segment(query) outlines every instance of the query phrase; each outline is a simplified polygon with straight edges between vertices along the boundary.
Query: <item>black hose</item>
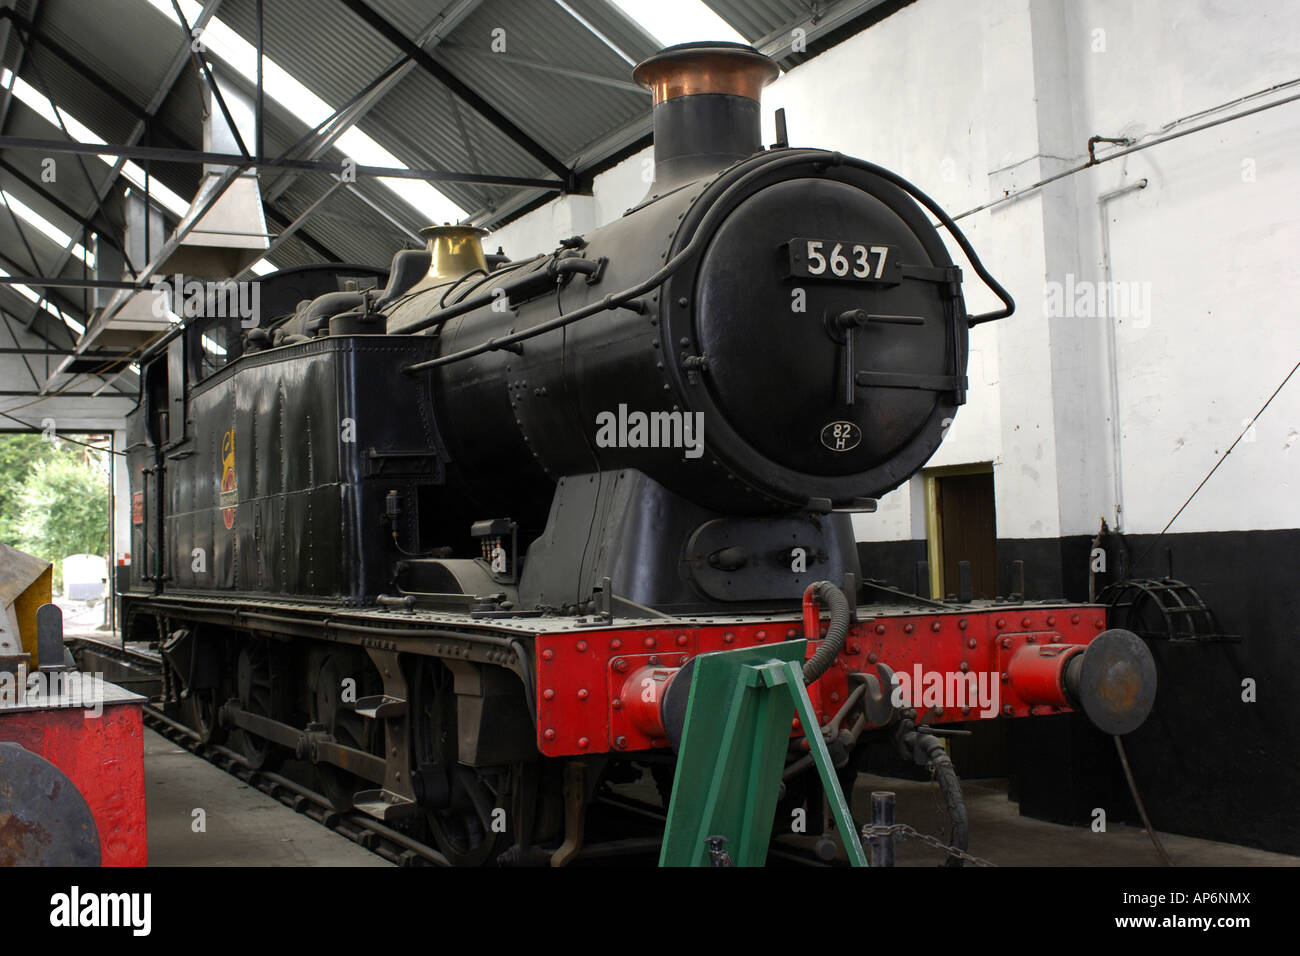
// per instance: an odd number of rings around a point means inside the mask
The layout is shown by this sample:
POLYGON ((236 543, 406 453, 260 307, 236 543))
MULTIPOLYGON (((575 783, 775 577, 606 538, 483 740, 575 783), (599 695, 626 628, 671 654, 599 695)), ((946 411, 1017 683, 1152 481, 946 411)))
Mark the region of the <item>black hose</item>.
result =
MULTIPOLYGON (((948 843, 964 851, 968 849, 968 816, 963 797, 960 781, 950 757, 940 741, 931 735, 921 735, 920 743, 923 748, 927 748, 930 756, 930 765, 934 772, 936 781, 944 798, 952 827, 948 843)), ((945 861, 945 867, 961 867, 963 862, 960 857, 950 854, 945 861)))
MULTIPOLYGON (((819 581, 811 586, 815 602, 829 610, 830 620, 826 637, 812 657, 806 661, 803 667, 803 676, 806 684, 810 685, 822 676, 842 650, 849 630, 850 618, 848 599, 838 587, 829 581, 819 581)), ((811 640, 818 635, 805 635, 811 640)))
MULTIPOLYGON (((948 845, 964 852, 968 849, 969 823, 959 777, 942 741, 934 735, 917 731, 915 724, 915 711, 910 708, 902 712, 895 734, 895 739, 904 758, 931 769, 944 799, 951 826, 948 845)), ((944 865, 948 867, 960 867, 964 864, 961 857, 951 854, 946 857, 944 865)))

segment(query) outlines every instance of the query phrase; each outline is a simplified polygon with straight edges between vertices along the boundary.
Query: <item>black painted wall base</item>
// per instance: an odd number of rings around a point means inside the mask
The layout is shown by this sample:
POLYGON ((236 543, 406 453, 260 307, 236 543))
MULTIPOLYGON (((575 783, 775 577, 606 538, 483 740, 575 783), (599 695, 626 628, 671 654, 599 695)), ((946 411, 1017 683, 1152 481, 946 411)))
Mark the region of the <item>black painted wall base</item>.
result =
MULTIPOLYGON (((1144 726, 1125 738, 1130 763, 1152 822, 1156 829, 1300 855, 1300 709, 1300 589, 1296 582, 1300 529, 1197 533, 1129 536, 1124 540, 1135 577, 1174 576, 1193 585, 1217 616, 1221 632, 1240 636, 1240 643, 1186 644, 1152 643, 1160 684, 1153 713, 1144 726), (1246 680, 1254 681, 1255 702, 1243 701, 1246 680)), ((1081 715, 1007 722, 1009 766, 1013 792, 1025 815, 1079 826, 1091 825, 1096 807, 1106 809, 1107 821, 1138 823, 1111 738, 1095 730, 1081 715)), ((1011 591, 1011 561, 1024 560, 1027 597, 1087 600, 1090 535, 1055 539, 999 539, 998 558, 1004 593, 1011 591)), ((883 578, 906 590, 915 587, 914 562, 925 558, 925 541, 859 544, 865 576, 883 578)), ((1120 558, 1118 540, 1108 541, 1108 568, 1114 571, 1120 558)), ((1098 591, 1111 579, 1099 574, 1098 591)))

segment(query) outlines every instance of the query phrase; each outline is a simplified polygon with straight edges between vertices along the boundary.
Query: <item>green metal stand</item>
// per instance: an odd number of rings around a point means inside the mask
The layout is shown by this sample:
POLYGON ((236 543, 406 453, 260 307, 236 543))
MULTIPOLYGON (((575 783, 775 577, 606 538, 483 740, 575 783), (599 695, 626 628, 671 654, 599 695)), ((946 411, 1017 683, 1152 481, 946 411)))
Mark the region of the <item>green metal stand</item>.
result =
POLYGON ((800 640, 759 647, 705 654, 696 658, 685 723, 659 866, 710 866, 709 837, 725 837, 734 866, 760 866, 765 864, 789 741, 792 718, 796 716, 807 731, 811 752, 850 860, 855 867, 868 865, 810 702, 801 674, 808 641, 800 640))

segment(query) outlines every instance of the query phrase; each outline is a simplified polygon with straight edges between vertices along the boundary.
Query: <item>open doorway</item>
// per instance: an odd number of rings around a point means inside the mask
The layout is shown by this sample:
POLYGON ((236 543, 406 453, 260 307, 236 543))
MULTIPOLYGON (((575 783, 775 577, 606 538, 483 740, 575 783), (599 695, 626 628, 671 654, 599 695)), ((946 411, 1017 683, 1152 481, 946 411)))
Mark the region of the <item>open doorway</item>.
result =
POLYGON ((43 432, 0 432, 0 541, 52 565, 54 602, 63 610, 65 632, 104 630, 112 627, 111 574, 114 549, 112 484, 115 451, 111 433, 58 432, 51 421, 43 432))
MULTIPOLYGON (((991 462, 932 469, 924 472, 927 509, 927 540, 929 555, 931 596, 938 599, 960 593, 959 561, 970 563, 972 598, 991 599, 997 596, 996 523, 994 477, 991 462)), ((968 778, 1001 778, 1008 774, 1007 721, 971 721, 964 725, 970 736, 951 738, 948 748, 960 774, 968 778)))
POLYGON ((965 561, 970 563, 972 595, 975 599, 993 599, 997 593, 996 524, 994 478, 991 462, 928 470, 924 472, 927 502, 927 540, 929 555, 931 597, 939 599, 958 594, 960 585, 959 562, 965 561))

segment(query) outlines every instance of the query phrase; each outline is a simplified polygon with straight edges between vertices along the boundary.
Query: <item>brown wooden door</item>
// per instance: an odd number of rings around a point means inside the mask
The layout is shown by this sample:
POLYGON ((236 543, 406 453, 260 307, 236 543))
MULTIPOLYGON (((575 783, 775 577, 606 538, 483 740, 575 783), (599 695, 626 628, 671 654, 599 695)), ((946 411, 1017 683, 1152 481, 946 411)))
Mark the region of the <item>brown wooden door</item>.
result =
POLYGON ((946 594, 958 594, 959 580, 958 561, 970 562, 973 596, 977 599, 993 599, 997 593, 996 532, 993 473, 941 476, 936 478, 936 504, 939 517, 943 560, 943 588, 946 594))

